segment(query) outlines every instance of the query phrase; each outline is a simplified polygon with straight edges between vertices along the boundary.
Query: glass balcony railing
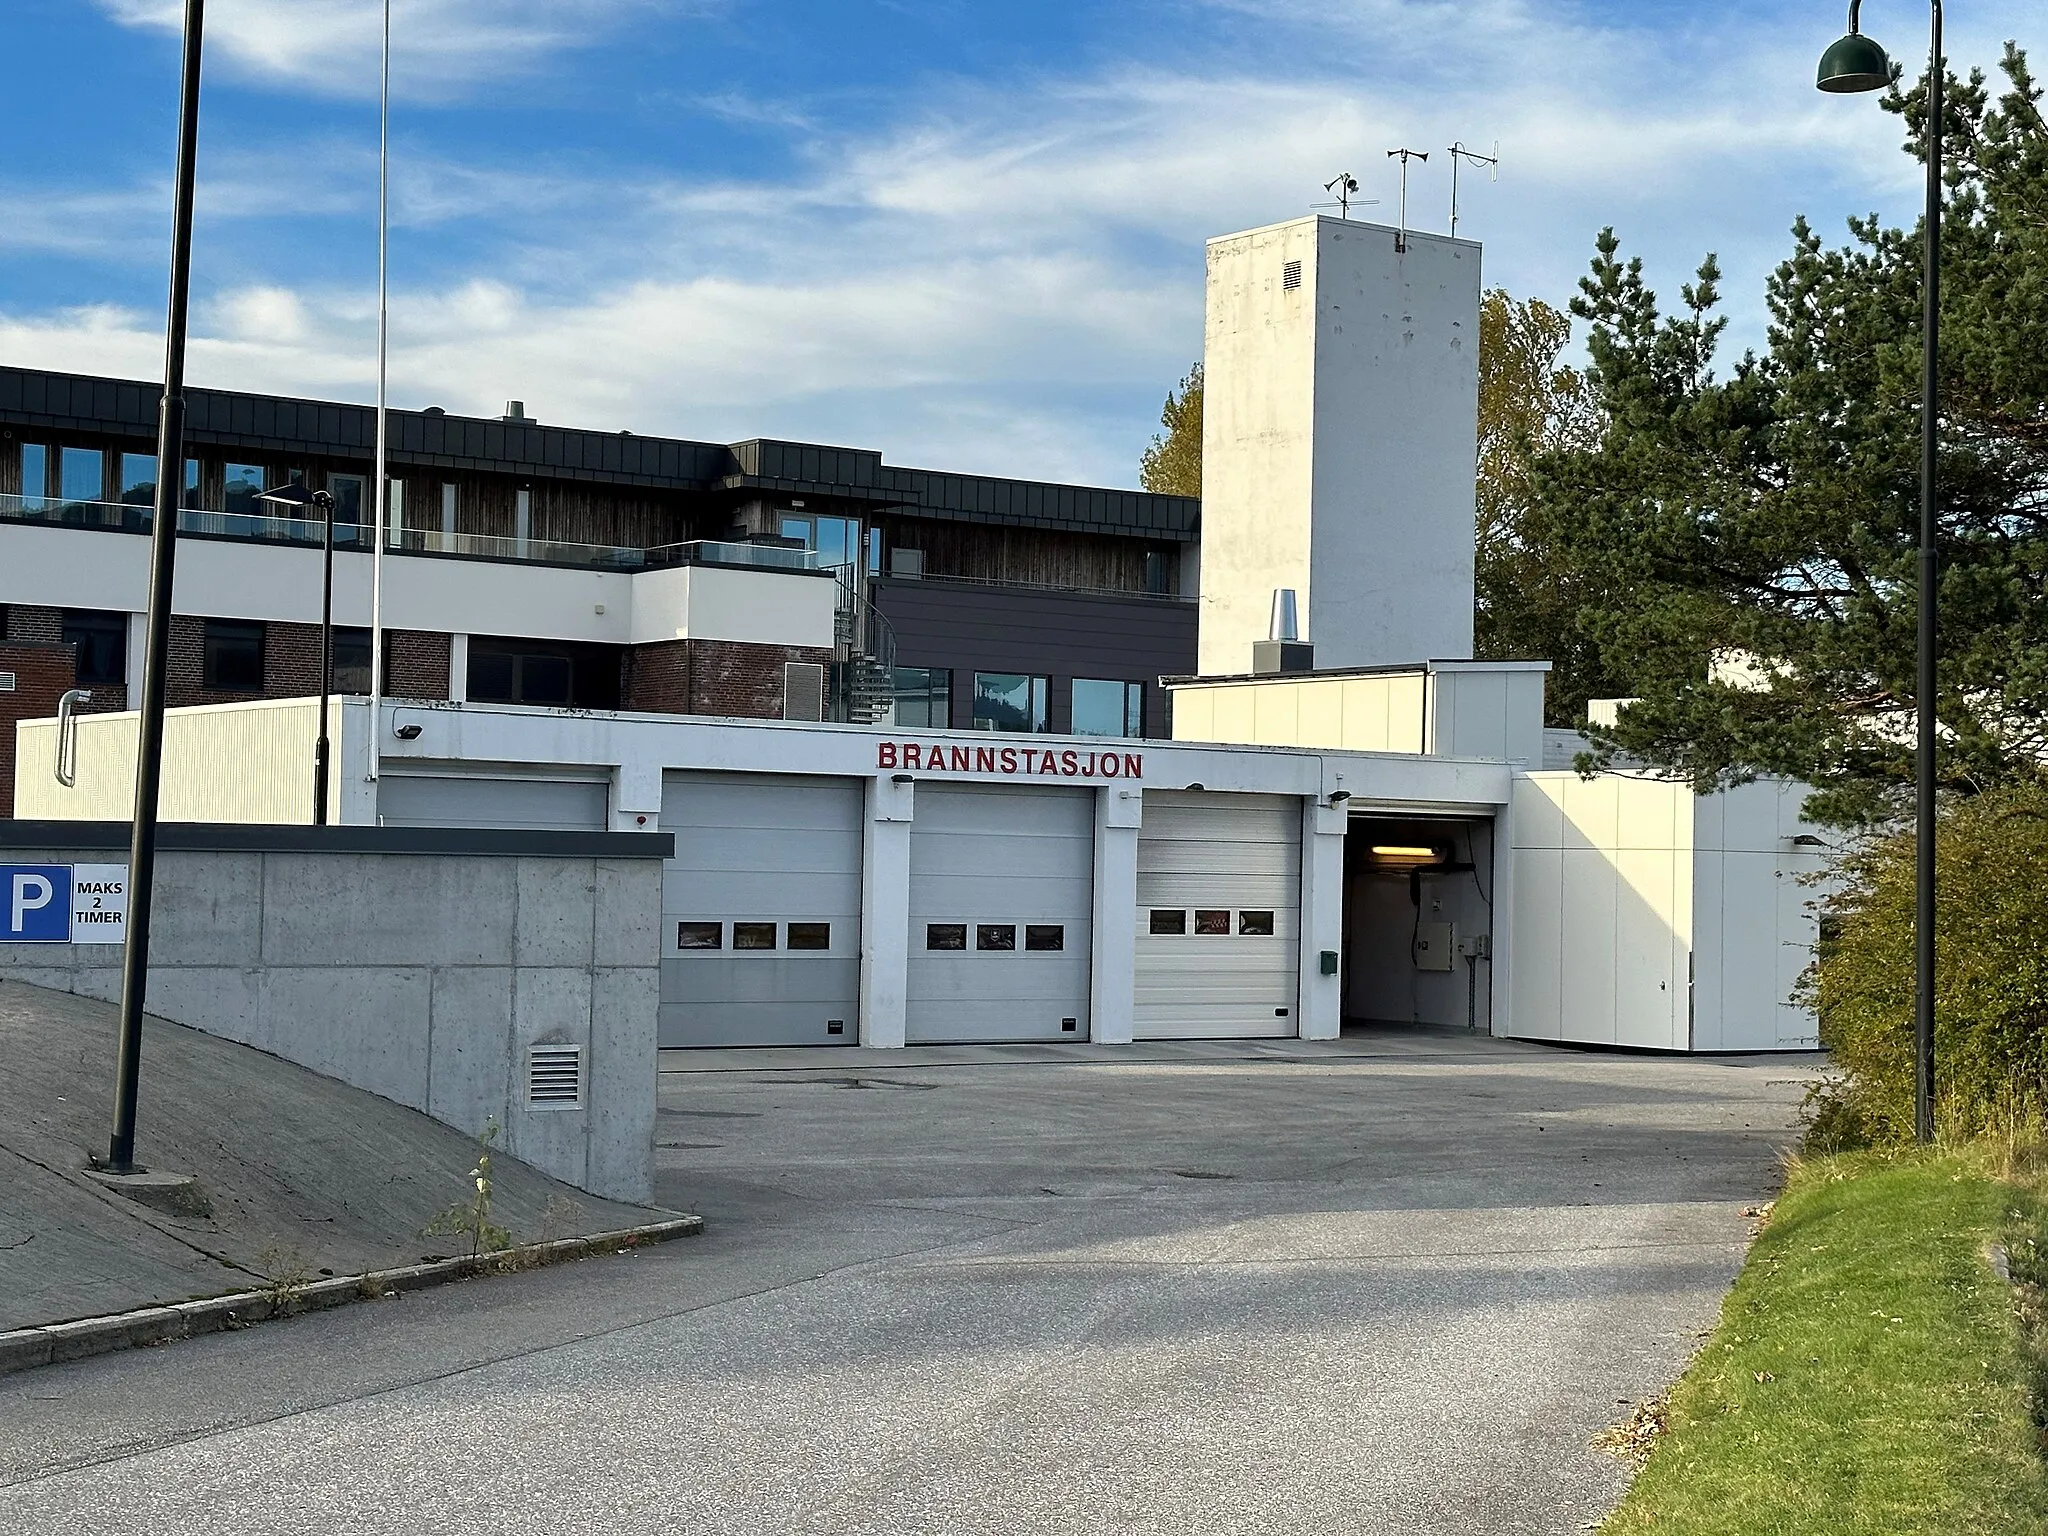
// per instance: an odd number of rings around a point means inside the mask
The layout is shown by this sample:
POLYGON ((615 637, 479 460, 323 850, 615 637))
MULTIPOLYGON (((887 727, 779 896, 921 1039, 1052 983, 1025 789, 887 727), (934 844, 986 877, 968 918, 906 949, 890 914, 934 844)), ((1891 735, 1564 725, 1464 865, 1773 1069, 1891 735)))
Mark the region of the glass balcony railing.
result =
MULTIPOLYGON (((804 549, 730 541, 697 540, 644 548, 404 528, 394 530, 388 549, 399 554, 445 555, 506 562, 535 563, 627 571, 682 565, 722 565, 796 571, 818 570, 817 555, 804 549)), ((153 508, 143 504, 76 501, 0 493, 0 522, 149 534, 153 524, 153 508)), ((319 547, 324 537, 324 520, 188 509, 179 511, 179 532, 209 537, 319 547)), ((362 550, 370 543, 370 529, 338 520, 333 531, 338 549, 362 550)))

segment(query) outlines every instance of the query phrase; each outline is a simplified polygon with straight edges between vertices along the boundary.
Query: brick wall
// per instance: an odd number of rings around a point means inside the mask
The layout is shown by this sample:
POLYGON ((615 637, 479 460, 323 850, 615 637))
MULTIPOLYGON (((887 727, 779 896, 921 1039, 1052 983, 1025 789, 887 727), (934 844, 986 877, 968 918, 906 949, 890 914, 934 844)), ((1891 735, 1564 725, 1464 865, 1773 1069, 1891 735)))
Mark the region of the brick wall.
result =
POLYGON ((445 633, 392 630, 386 632, 388 694, 394 697, 443 701, 450 698, 451 637, 445 633))
POLYGON ((741 718, 782 718, 785 663, 793 661, 829 664, 833 654, 827 649, 699 640, 678 640, 633 647, 628 653, 622 708, 634 710, 741 718))
POLYGON ((0 641, 0 673, 13 673, 14 685, 12 691, 0 691, 0 819, 13 816, 17 721, 54 716, 61 695, 73 686, 75 662, 72 646, 9 641, 0 641))
MULTIPOLYGON (((0 640, 26 643, 39 646, 62 647, 68 654, 71 648, 62 643, 62 609, 10 603, 4 609, 4 621, 0 621, 0 640)), ((91 714, 121 711, 127 707, 126 688, 101 686, 92 690, 94 697, 77 705, 78 714, 91 714)), ((60 693, 76 685, 74 681, 66 683, 60 693)), ((133 616, 129 622, 139 625, 141 617, 133 616)), ((15 718, 38 718, 32 712, 15 718)), ((41 713, 45 716, 55 712, 53 707, 41 713)), ((75 655, 71 675, 75 680, 75 655)))

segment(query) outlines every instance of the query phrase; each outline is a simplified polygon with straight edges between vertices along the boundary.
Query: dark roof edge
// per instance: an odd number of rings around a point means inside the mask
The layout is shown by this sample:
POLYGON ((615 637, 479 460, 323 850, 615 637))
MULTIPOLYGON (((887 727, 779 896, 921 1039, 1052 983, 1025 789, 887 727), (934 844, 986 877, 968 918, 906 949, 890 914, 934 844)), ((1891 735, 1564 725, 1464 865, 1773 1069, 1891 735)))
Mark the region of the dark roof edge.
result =
MULTIPOLYGON (((160 826, 158 847, 169 852, 270 852, 494 857, 615 858, 670 858, 674 852, 673 833, 561 831, 520 829, 186 823, 166 822, 160 826)), ((0 819, 0 850, 127 851, 131 828, 127 822, 0 819)))

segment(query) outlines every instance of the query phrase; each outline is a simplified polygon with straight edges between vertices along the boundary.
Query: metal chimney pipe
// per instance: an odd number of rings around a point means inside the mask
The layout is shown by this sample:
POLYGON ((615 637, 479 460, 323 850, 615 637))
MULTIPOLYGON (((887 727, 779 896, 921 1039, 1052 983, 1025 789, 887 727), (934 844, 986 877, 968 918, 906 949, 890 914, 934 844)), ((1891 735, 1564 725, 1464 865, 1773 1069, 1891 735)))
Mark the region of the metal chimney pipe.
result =
POLYGON ((1269 640, 1292 642, 1299 639, 1296 591, 1292 589, 1273 589, 1269 636, 1269 640))

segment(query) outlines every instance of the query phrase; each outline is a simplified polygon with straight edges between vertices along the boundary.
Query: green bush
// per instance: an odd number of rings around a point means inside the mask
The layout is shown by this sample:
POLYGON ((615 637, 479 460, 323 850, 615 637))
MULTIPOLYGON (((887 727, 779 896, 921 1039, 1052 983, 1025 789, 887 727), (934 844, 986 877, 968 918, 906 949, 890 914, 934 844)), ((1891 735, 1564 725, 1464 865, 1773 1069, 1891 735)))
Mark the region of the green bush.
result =
MULTIPOLYGON (((1995 790, 1951 804, 1941 815, 1936 847, 1938 889, 1935 1089, 1938 1127, 1945 1139, 1992 1131, 2012 1134, 2032 1125, 2048 1097, 2048 782, 1995 790)), ((1870 839, 1852 852, 1823 908, 1822 942, 1802 991, 1818 1015, 1821 1041, 1844 1077, 1817 1095, 1807 1143, 1818 1152, 1911 1139, 1913 1129, 1914 841, 1911 833, 1870 839)))

